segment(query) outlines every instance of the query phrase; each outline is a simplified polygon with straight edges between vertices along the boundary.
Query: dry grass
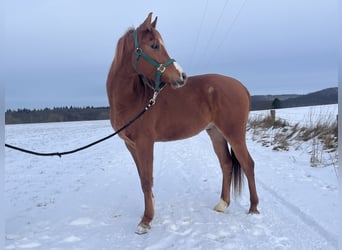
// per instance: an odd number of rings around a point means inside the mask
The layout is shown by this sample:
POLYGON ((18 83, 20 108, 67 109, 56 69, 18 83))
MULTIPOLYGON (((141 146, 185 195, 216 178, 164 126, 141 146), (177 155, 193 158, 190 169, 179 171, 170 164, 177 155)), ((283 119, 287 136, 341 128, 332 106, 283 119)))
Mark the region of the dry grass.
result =
POLYGON ((288 124, 285 120, 281 119, 275 119, 269 115, 265 116, 263 115, 259 115, 252 118, 250 118, 248 122, 248 129, 254 129, 261 128, 265 129, 274 128, 279 128, 288 126, 288 124))
POLYGON ((312 143, 312 147, 309 151, 311 154, 311 165, 315 166, 323 164, 323 152, 334 153, 335 157, 333 164, 337 162, 338 154, 337 156, 338 140, 338 125, 337 120, 330 117, 335 117, 329 114, 325 115, 320 115, 321 119, 313 119, 314 114, 309 114, 308 122, 303 126, 300 124, 291 125, 286 121, 282 119, 275 119, 269 115, 263 115, 253 116, 249 118, 247 129, 252 132, 252 139, 260 143, 264 146, 268 147, 272 146, 272 149, 278 151, 287 151, 292 148, 298 150, 304 142, 312 143))

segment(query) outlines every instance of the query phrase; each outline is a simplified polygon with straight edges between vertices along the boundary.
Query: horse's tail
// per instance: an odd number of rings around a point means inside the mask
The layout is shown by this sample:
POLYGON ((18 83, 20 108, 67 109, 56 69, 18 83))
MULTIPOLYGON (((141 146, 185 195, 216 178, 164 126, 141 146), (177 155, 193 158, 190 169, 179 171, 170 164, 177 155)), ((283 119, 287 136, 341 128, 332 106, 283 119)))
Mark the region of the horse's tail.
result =
POLYGON ((243 171, 239 162, 235 155, 235 154, 232 148, 231 149, 232 167, 232 189, 235 196, 237 196, 241 195, 243 185, 244 175, 243 171))

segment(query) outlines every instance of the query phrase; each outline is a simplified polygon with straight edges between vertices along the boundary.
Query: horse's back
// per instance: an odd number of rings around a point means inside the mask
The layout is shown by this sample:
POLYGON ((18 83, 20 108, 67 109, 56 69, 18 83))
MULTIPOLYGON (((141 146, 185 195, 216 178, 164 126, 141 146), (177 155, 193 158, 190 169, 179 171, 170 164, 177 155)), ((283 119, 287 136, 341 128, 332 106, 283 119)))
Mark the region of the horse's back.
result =
POLYGON ((199 88, 208 93, 214 100, 224 102, 228 102, 235 107, 238 103, 239 104, 245 107, 249 110, 250 102, 250 95, 247 89, 241 82, 234 78, 228 76, 217 74, 206 74, 202 75, 198 75, 189 77, 186 87, 190 89, 195 89, 199 88))
POLYGON ((237 89, 242 89, 246 90, 245 86, 238 80, 232 77, 226 76, 227 75, 215 74, 205 74, 201 75, 197 75, 188 77, 187 85, 188 84, 204 84, 202 83, 214 84, 218 86, 222 86, 221 85, 225 88, 227 87, 237 89))

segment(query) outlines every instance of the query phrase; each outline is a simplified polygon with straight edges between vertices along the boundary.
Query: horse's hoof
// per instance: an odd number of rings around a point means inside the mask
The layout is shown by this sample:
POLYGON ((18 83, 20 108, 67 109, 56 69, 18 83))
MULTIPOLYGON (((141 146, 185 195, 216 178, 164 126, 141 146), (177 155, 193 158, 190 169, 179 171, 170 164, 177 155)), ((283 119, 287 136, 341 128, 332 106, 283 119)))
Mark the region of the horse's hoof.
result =
POLYGON ((136 234, 140 235, 148 233, 151 228, 151 226, 150 225, 146 225, 142 223, 139 223, 135 232, 136 234))
POLYGON ((218 212, 222 212, 223 213, 225 209, 226 208, 228 207, 228 203, 226 202, 222 199, 220 199, 220 201, 214 208, 214 210, 218 212))
POLYGON ((260 214, 260 213, 257 208, 252 208, 254 209, 250 209, 248 213, 251 214, 260 214))

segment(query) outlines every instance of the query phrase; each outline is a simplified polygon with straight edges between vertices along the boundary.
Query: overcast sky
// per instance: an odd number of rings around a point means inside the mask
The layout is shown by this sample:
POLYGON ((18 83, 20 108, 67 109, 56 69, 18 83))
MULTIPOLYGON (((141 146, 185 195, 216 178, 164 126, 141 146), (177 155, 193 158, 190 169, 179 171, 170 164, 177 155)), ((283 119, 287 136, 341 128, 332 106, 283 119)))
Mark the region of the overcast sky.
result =
POLYGON ((328 87, 336 87, 338 82, 337 45, 338 14, 338 0, 218 0, 130 1, 50 0, 34 0, 26 1, 13 0, 5 2, 5 56, 4 60, 6 92, 5 100, 6 108, 39 108, 59 106, 108 106, 105 84, 109 68, 113 58, 117 41, 130 26, 138 27, 151 10, 158 19, 157 28, 161 34, 171 57, 175 58, 189 75, 208 73, 219 73, 234 77, 243 82, 253 95, 259 94, 308 93, 328 87))

